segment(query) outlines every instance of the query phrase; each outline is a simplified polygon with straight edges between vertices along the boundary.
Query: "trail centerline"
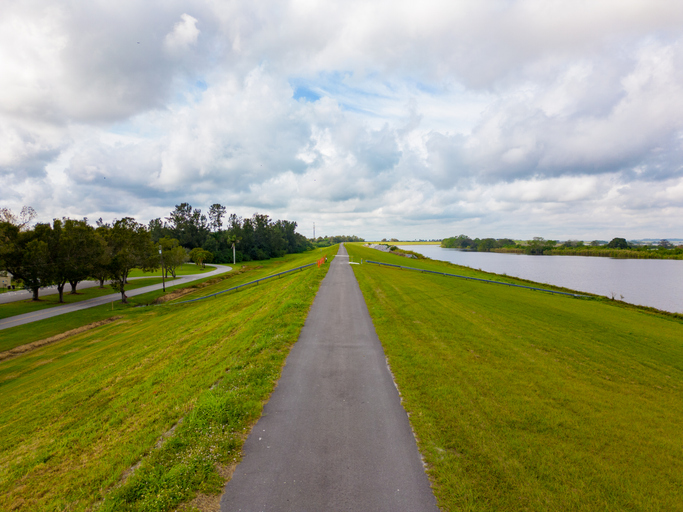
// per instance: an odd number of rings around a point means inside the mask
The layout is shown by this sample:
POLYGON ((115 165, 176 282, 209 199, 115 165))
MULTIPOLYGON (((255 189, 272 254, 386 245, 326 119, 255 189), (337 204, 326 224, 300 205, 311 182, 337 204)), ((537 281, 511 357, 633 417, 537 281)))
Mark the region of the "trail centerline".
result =
POLYGON ((298 340, 290 352, 279 383, 243 448, 243 458, 226 487, 221 502, 222 511, 431 511, 437 510, 409 422, 386 364, 386 360, 359 287, 348 261, 343 244, 322 283, 298 340))

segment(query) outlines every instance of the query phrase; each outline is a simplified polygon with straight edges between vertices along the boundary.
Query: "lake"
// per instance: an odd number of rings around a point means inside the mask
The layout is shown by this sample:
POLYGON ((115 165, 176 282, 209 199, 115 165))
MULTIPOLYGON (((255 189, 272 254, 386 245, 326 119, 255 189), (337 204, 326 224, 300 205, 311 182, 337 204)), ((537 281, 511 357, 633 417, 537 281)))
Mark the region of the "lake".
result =
POLYGON ((666 260, 620 259, 600 257, 560 256, 538 256, 497 253, 463 251, 456 249, 445 249, 435 245, 397 245, 403 249, 418 252, 430 258, 446 261, 484 271, 518 277, 541 283, 545 283, 623 300, 630 303, 647 306, 670 312, 683 313, 683 260, 666 260))

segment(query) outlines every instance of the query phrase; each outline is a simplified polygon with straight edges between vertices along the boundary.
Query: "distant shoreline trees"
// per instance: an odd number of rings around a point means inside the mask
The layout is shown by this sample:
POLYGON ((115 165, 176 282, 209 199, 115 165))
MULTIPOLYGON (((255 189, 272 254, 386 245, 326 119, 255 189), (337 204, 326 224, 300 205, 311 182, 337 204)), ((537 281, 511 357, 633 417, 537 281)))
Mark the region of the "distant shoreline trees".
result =
POLYGON ((613 238, 610 242, 594 240, 587 245, 582 241, 570 240, 561 243, 555 240, 547 240, 541 237, 535 237, 531 240, 518 242, 508 238, 498 239, 489 238, 473 240, 465 235, 443 239, 440 247, 483 252, 495 252, 537 255, 564 255, 608 257, 640 259, 683 259, 683 246, 676 247, 667 240, 662 240, 656 244, 646 245, 639 245, 629 242, 623 238, 613 238))

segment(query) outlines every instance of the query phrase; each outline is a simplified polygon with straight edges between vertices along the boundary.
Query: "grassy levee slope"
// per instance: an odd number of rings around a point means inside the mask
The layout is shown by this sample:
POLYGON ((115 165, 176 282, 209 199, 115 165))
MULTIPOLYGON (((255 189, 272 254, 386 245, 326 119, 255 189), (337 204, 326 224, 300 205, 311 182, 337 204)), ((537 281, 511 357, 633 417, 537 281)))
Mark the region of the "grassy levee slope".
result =
MULTIPOLYGON (((219 494, 250 425, 259 417, 263 401, 271 394, 291 345, 295 343, 326 269, 312 268, 194 304, 128 309, 120 320, 0 363, 0 510, 54 511, 61 510, 170 510, 200 493, 219 494)), ((320 254, 309 253, 254 265, 233 279, 248 282, 251 277, 314 261, 320 254)))
MULTIPOLYGON (((677 317, 600 299, 580 299, 366 264, 353 267, 417 436, 440 507, 449 511, 683 510, 683 321, 677 317)), ((477 273, 431 260, 411 260, 346 243, 349 253, 356 257, 453 273, 477 273)))

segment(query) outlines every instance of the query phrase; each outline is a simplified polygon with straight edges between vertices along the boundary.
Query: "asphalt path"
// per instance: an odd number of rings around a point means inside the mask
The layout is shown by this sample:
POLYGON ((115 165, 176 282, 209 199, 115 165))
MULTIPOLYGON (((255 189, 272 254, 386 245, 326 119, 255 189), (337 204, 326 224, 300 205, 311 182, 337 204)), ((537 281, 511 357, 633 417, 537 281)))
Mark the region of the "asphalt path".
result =
MULTIPOLYGON (((95 298, 45 309, 24 314, 10 317, 0 320, 0 330, 41 320, 109 303, 120 300, 120 293, 114 293, 95 298)), ((167 289, 216 275, 228 272, 233 268, 229 266, 213 264, 216 268, 215 270, 208 272, 180 277, 171 282, 166 284, 167 289)), ((126 292, 127 298, 162 289, 163 283, 147 286, 132 290, 126 292)))
POLYGON ((290 352, 279 383, 243 447, 243 458, 226 487, 221 502, 221 511, 437 511, 436 505, 413 434, 362 295, 342 245, 322 283, 298 340, 290 352))

